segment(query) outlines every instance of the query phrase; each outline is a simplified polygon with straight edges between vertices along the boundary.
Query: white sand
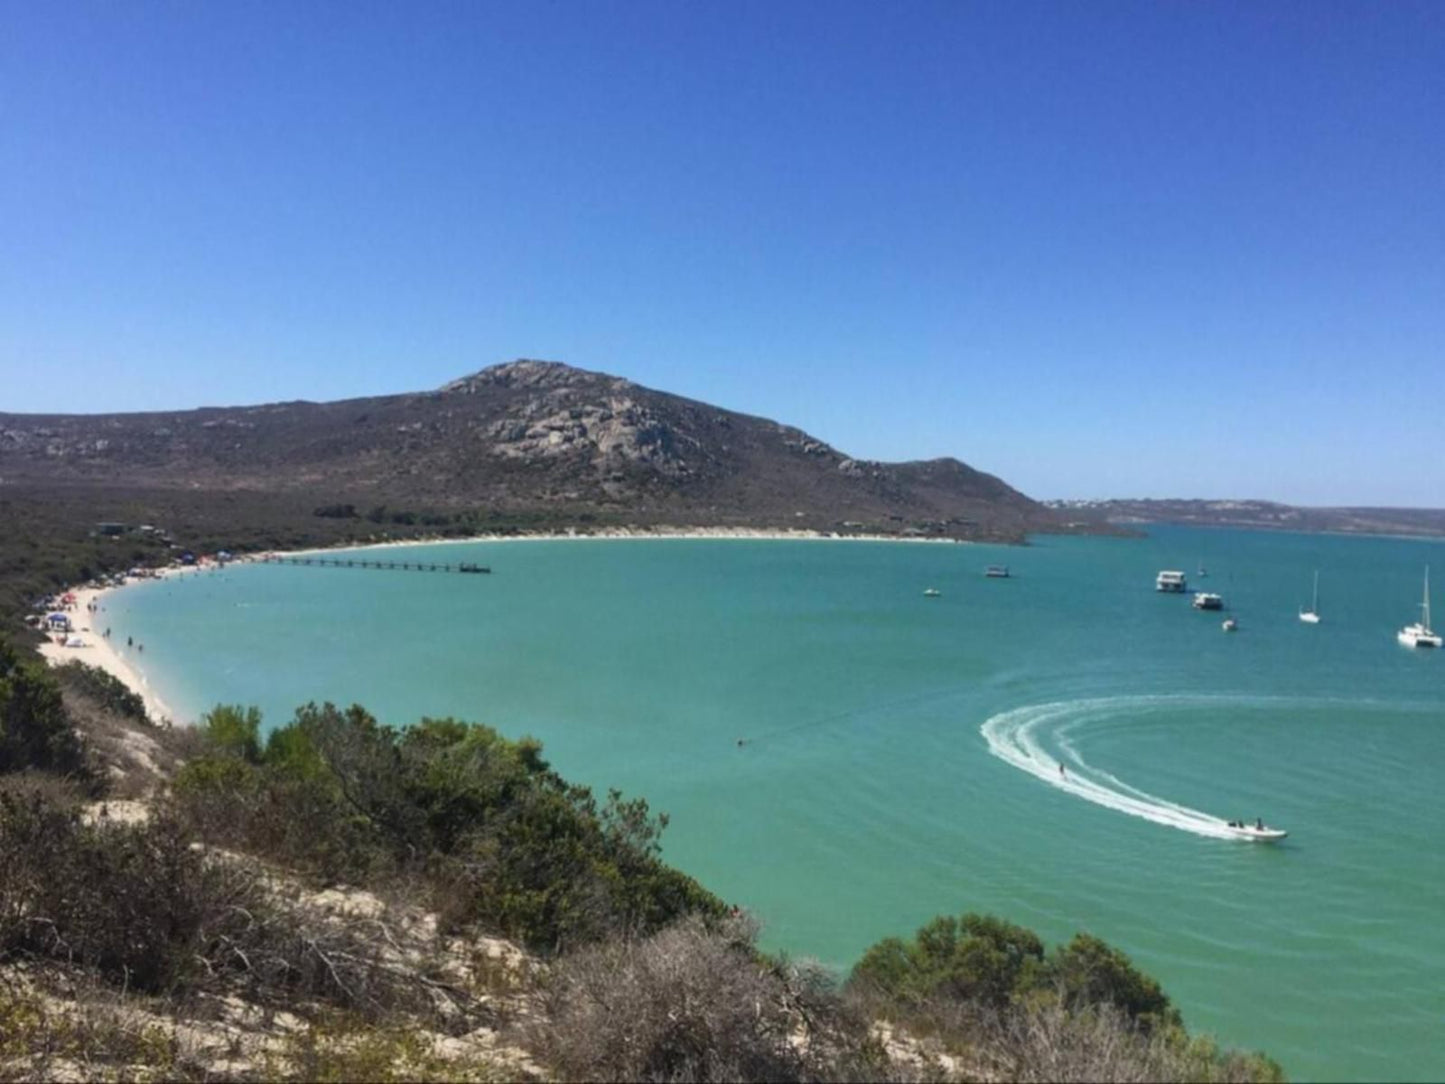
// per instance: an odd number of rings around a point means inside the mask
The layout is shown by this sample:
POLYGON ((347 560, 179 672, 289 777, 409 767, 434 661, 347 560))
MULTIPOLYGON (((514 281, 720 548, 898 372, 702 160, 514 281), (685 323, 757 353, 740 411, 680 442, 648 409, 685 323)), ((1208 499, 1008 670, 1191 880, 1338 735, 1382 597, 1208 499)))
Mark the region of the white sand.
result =
MULTIPOLYGON (((105 609, 98 609, 93 613, 87 609, 88 604, 103 606, 108 595, 118 588, 77 588, 70 591, 75 597, 74 607, 70 612, 74 635, 84 642, 84 647, 65 647, 62 643, 51 637, 38 650, 53 666, 72 661, 80 661, 103 670, 116 678, 142 698, 147 713, 153 721, 176 721, 170 708, 149 686, 143 671, 138 664, 144 656, 139 650, 103 636, 108 623, 105 609)), ((178 573, 180 569, 164 569, 159 572, 163 576, 178 573)))
POLYGON ((762 529, 739 527, 639 527, 633 526, 559 532, 514 534, 486 533, 461 538, 435 537, 348 543, 338 546, 272 553, 252 558, 306 556, 362 549, 504 542, 560 541, 585 539, 722 539, 950 544, 969 545, 974 543, 959 539, 925 536, 917 536, 840 534, 806 529, 762 529))

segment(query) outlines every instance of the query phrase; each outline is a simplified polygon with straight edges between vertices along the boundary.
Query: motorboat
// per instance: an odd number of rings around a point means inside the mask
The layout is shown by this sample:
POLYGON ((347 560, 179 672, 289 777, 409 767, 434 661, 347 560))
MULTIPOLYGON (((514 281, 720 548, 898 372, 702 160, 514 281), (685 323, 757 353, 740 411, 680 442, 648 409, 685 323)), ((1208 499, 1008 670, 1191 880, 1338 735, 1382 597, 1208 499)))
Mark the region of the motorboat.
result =
POLYGON ((1222 629, 1227 632, 1236 631, 1238 626, 1235 618, 1231 617, 1226 619, 1222 623, 1222 629))
POLYGON ((1442 648, 1442 637, 1430 627, 1430 610, 1428 568, 1426 565, 1424 580, 1424 593, 1421 605, 1422 620, 1400 630, 1397 635, 1398 641, 1405 646, 1442 648))
POLYGON ((1274 842, 1287 838, 1287 831, 1264 825, 1260 820, 1253 826, 1241 821, 1232 821, 1225 823, 1233 838, 1258 842, 1274 842))
POLYGON ((1197 592, 1194 596, 1192 604, 1194 608, 1202 610, 1223 610, 1223 596, 1208 592, 1197 592))
POLYGON ((984 574, 988 578, 1010 578, 1010 573, 1008 565, 988 565, 984 574))
POLYGON ((923 592, 924 596, 932 598, 941 596, 941 592, 938 588, 930 587, 923 592))

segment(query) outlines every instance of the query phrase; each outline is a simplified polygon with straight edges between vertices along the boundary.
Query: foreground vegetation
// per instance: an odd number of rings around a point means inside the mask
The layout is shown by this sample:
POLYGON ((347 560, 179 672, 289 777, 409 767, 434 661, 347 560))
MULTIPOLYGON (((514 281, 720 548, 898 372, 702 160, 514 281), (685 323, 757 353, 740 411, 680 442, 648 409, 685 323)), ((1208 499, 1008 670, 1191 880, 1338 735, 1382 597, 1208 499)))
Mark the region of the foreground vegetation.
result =
POLYGON ((255 709, 219 706, 192 732, 152 727, 134 696, 108 676, 75 663, 52 672, 5 644, 0 648, 0 1078, 300 1079, 893 1080, 1280 1080, 1279 1067, 1261 1056, 1229 1053, 1190 1035, 1166 994, 1116 949, 1084 934, 1049 951, 1034 933, 991 916, 938 917, 915 934, 875 944, 845 980, 810 965, 760 952, 753 923, 658 857, 664 818, 614 792, 602 800, 556 775, 533 740, 509 741, 487 727, 441 718, 390 729, 359 708, 309 705, 267 735, 255 709), (145 818, 120 817, 120 795, 147 795, 145 818), (148 777, 117 767, 140 744, 148 777))

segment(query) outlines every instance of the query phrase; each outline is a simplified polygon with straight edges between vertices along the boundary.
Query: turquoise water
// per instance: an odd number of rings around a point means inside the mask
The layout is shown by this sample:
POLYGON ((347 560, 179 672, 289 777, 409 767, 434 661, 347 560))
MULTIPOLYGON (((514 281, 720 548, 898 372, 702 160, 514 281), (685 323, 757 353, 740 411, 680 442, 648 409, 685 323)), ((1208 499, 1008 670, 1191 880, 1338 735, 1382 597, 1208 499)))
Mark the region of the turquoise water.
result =
POLYGON ((146 643, 145 672, 172 705, 190 713, 220 701, 258 703, 276 724, 306 700, 360 701, 389 723, 448 713, 541 738, 562 774, 600 788, 618 786, 671 814, 666 857, 763 919, 768 944, 846 968, 875 939, 910 932, 937 912, 994 911, 1058 941, 1084 929, 1120 946, 1164 984, 1192 1027, 1275 1055, 1296 1078, 1425 1080, 1445 1077, 1439 1034, 1445 1013, 1445 787, 1445 654, 1400 648, 1394 631, 1416 618, 1423 564, 1430 560, 1445 583, 1445 542, 1162 529, 1141 540, 1043 538, 1027 548, 869 543, 642 540, 466 544, 403 552, 417 559, 478 560, 494 567, 489 577, 248 565, 130 588, 108 600, 110 624, 146 643), (1240 624, 1237 634, 1152 586, 1159 568, 1194 570, 1202 561, 1240 624), (1292 832, 1278 847, 1212 838, 1216 820, 1259 816, 1292 832), (1319 568, 1321 626, 1296 620, 1319 568), (984 565, 1007 561, 1016 578, 984 580, 984 565))

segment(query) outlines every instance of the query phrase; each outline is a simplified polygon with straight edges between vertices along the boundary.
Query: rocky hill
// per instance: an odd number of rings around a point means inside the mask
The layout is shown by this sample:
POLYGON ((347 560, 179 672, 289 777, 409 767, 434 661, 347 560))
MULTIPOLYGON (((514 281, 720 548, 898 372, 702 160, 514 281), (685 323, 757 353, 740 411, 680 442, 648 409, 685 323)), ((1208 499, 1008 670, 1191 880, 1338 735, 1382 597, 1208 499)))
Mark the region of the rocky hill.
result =
POLYGON ((434 391, 325 403, 298 402, 162 413, 52 416, 0 414, 0 486, 102 485, 213 492, 288 494, 342 507, 386 504, 446 510, 484 507, 505 513, 546 512, 552 521, 759 527, 904 533, 1015 540, 1031 529, 1061 529, 1064 520, 1001 481, 951 458, 894 464, 855 459, 796 428, 642 387, 629 381, 552 362, 522 360, 481 370, 434 391))

